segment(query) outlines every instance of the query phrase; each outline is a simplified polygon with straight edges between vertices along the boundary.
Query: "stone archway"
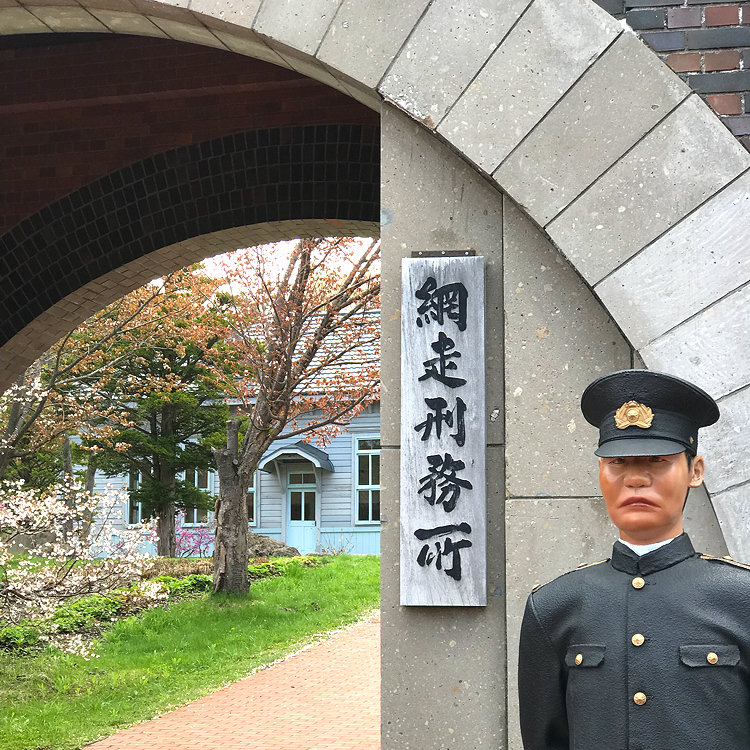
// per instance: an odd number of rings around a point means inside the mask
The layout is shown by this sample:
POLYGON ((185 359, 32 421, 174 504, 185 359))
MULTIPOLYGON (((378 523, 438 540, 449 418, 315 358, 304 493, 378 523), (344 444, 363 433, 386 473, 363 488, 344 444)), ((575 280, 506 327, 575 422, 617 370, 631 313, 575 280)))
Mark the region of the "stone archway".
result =
POLYGON ((515 0, 492 7, 414 0, 391 10, 347 0, 310 0, 304 3, 264 0, 234 5, 214 0, 193 0, 189 6, 149 0, 86 0, 79 5, 16 3, 0 10, 1 33, 106 32, 160 36, 227 49, 298 70, 376 108, 382 100, 401 109, 445 141, 512 198, 549 237, 595 291, 649 367, 687 374, 719 397, 724 415, 721 428, 706 433, 715 468, 706 478, 731 548, 743 555, 750 553, 739 533, 740 493, 750 480, 748 439, 741 429, 750 416, 750 361, 741 335, 747 326, 749 262, 744 249, 750 229, 748 195, 750 158, 702 102, 628 32, 590 0, 515 0))

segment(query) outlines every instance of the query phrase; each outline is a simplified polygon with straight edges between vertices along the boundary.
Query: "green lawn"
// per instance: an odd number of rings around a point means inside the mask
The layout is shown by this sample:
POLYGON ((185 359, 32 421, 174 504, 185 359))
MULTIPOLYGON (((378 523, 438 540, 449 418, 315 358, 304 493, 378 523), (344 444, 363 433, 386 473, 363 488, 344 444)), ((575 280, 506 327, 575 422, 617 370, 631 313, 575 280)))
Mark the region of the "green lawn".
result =
POLYGON ((212 597, 175 603, 167 609, 151 609, 139 617, 121 621, 108 631, 96 649, 99 657, 88 661, 68 655, 47 653, 36 657, 14 657, 0 653, 0 750, 70 750, 173 707, 184 704, 294 650, 313 635, 356 620, 365 611, 379 606, 379 558, 336 556, 329 565, 307 568, 292 566, 284 576, 266 579, 252 585, 249 598, 212 597))

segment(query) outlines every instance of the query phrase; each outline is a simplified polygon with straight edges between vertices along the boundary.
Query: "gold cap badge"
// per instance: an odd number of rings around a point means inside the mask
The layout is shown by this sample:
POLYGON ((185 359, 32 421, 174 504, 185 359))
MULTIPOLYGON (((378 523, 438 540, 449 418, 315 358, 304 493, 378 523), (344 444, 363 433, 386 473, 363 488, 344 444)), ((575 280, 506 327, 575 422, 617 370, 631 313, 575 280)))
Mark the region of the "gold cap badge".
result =
POLYGON ((633 401, 629 401, 622 405, 615 413, 615 421, 617 429, 625 429, 631 426, 635 426, 646 429, 650 427, 654 416, 652 410, 646 405, 633 401))

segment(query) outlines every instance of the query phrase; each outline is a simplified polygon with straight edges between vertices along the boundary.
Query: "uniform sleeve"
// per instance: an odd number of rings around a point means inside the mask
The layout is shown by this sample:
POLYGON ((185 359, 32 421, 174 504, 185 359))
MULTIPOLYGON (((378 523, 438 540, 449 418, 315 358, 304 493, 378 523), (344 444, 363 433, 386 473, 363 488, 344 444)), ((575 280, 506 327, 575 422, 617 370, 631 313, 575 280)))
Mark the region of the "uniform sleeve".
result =
POLYGON ((568 727, 565 702, 566 676, 564 666, 541 625, 535 609, 532 594, 528 599, 521 629, 518 674, 520 719, 524 750, 569 750, 568 727))

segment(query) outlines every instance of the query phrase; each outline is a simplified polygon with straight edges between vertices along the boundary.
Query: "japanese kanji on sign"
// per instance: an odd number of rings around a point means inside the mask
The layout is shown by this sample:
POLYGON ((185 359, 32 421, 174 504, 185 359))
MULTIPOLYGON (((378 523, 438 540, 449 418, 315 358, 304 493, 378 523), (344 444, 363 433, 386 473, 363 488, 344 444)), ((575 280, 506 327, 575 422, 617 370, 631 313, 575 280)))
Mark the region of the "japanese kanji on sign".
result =
POLYGON ((478 257, 405 258, 402 268, 401 385, 400 602, 404 605, 478 606, 486 604, 485 360, 484 355, 484 258, 478 257))

